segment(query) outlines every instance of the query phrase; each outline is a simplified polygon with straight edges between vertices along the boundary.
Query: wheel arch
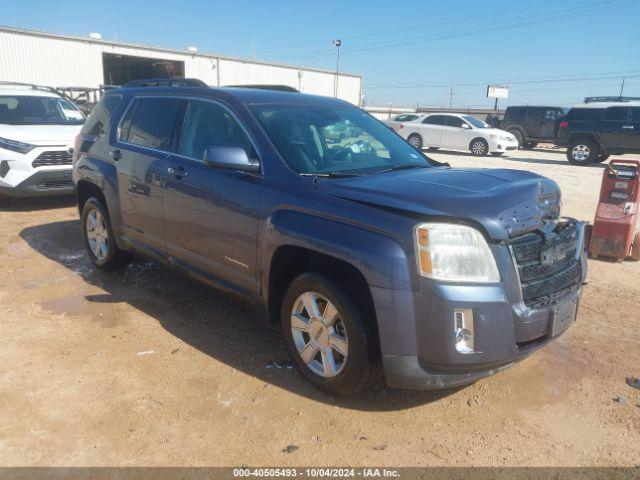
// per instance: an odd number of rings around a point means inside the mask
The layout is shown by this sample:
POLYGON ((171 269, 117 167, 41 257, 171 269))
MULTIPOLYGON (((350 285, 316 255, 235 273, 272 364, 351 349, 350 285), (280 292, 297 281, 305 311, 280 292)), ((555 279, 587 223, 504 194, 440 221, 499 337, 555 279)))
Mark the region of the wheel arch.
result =
POLYGON ((567 141, 567 147, 569 148, 572 143, 578 141, 583 140, 589 140, 595 142, 598 147, 602 150, 602 146, 599 138, 595 133, 587 132, 577 132, 571 133, 567 141))
POLYGON ((287 210, 279 212, 269 218, 269 226, 262 238, 261 283, 262 298, 271 320, 279 318, 277 309, 285 289, 294 277, 306 271, 316 272, 330 276, 349 289, 354 285, 366 292, 366 301, 373 305, 371 286, 409 290, 413 289, 410 260, 399 243, 386 236, 337 221, 300 212, 287 210))
POLYGON ((76 186, 76 198, 78 210, 81 216, 83 209, 86 202, 89 198, 94 197, 98 198, 105 206, 108 209, 107 201, 102 190, 99 186, 92 182, 88 180, 79 180, 76 186))
POLYGON ((486 138, 479 136, 475 136, 477 137, 472 138, 468 145, 468 149, 471 150, 473 143, 479 140, 482 140, 487 146, 487 153, 489 153, 489 142, 486 138))

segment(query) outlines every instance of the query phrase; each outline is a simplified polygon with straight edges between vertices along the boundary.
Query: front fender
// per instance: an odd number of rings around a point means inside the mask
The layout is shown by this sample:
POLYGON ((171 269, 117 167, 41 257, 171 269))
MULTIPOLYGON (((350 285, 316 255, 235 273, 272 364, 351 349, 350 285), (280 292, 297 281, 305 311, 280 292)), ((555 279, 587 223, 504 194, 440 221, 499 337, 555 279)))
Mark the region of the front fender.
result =
POLYGON ((337 258, 357 268, 363 275, 370 286, 401 290, 413 289, 409 260, 401 245, 394 240, 380 233, 341 221, 294 210, 278 210, 267 219, 265 231, 262 239, 263 281, 268 281, 270 264, 274 253, 280 246, 287 245, 305 248, 337 258))

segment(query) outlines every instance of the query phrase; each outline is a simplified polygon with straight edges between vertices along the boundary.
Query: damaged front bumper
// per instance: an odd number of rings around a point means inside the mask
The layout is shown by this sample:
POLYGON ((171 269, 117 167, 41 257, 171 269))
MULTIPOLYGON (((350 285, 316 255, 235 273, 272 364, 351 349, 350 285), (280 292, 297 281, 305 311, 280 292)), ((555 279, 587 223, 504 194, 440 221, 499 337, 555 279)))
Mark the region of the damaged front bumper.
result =
POLYGON ((419 290, 414 292, 384 291, 372 289, 377 310, 383 317, 397 312, 404 320, 395 322, 396 326, 413 340, 394 342, 386 339, 386 332, 381 332, 382 356, 386 380, 390 386, 408 389, 441 389, 468 384, 506 369, 555 339, 569 327, 575 320, 587 271, 584 231, 584 225, 574 220, 568 220, 557 227, 556 241, 539 240, 532 234, 528 237, 518 238, 520 251, 515 250, 512 243, 491 246, 503 278, 499 284, 485 285, 471 285, 447 284, 427 279, 421 279, 419 290), (474 347, 471 352, 461 352, 456 347, 456 315, 458 311, 472 312, 474 347), (571 242, 572 249, 562 249, 563 244, 571 242), (566 277, 573 274, 575 268, 578 277, 566 277), (533 275, 540 275, 541 283, 533 275))

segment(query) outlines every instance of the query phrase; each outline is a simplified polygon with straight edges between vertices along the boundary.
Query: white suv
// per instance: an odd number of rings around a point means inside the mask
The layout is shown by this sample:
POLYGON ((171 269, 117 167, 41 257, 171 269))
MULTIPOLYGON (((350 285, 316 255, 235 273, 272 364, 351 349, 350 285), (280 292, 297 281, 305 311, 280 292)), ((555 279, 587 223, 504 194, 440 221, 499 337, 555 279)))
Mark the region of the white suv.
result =
POLYGON ((79 132, 86 118, 75 105, 52 89, 28 85, 0 83, 0 204, 8 204, 11 197, 22 197, 73 193, 72 173, 72 149, 75 137, 79 132))
POLYGON ((403 123, 397 132, 413 146, 418 149, 427 148, 435 150, 439 148, 469 150, 473 155, 484 156, 490 153, 494 155, 502 155, 505 151, 518 150, 518 141, 511 133, 491 127, 487 124, 472 116, 463 114, 436 113, 428 115, 420 120, 403 123))

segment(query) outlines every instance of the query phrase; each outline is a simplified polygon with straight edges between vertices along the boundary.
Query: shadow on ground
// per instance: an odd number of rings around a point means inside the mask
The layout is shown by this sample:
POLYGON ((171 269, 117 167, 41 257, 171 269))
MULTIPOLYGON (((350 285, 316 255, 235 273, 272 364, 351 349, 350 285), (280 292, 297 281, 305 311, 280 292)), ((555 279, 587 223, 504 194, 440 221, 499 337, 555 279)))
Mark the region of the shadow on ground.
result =
MULTIPOLYGON (((126 303, 157 320, 168 332, 204 353, 234 368, 268 383, 314 400, 350 409, 370 411, 385 411, 406 409, 436 401, 460 389, 434 392, 402 391, 379 385, 354 399, 332 398, 316 390, 293 369, 286 366, 289 356, 277 329, 258 319, 257 313, 246 304, 229 295, 209 288, 195 281, 174 274, 163 266, 137 258, 122 273, 106 272, 95 269, 84 254, 79 221, 62 221, 24 228, 19 235, 35 250, 46 257, 61 264, 83 278, 86 282, 100 287, 106 293, 86 296, 85 300, 91 303, 126 303), (274 367, 272 361, 279 365, 286 364, 283 368, 274 367)), ((113 328, 113 322, 107 322, 108 328, 113 328)))
POLYGON ((21 212, 67 208, 75 205, 75 196, 71 194, 70 195, 45 197, 21 198, 15 199, 11 199, 10 205, 6 207, 2 207, 0 211, 15 212, 21 212))

